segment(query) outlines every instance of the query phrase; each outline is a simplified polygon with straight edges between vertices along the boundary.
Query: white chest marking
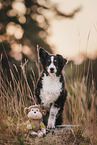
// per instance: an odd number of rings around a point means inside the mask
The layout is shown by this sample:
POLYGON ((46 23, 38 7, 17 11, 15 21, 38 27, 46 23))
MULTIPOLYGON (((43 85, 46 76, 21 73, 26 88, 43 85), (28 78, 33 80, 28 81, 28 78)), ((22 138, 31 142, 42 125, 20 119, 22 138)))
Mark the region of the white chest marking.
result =
POLYGON ((40 96, 42 100, 42 103, 44 103, 44 106, 49 107, 50 103, 54 103, 52 102, 56 101, 60 94, 62 86, 62 84, 59 79, 61 78, 57 77, 55 76, 57 75, 52 75, 46 76, 46 74, 43 78, 42 82, 42 86, 43 86, 40 92, 40 96))

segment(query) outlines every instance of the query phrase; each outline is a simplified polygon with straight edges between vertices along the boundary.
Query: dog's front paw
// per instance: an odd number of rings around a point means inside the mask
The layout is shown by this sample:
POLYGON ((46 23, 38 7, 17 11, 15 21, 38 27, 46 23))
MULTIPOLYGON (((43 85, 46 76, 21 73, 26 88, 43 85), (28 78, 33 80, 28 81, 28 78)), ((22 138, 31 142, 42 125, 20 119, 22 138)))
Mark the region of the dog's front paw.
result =
POLYGON ((49 125, 48 124, 47 129, 55 129, 55 126, 51 125, 49 125))
POLYGON ((49 121, 48 124, 47 128, 50 129, 55 129, 55 125, 53 120, 51 121, 49 121))

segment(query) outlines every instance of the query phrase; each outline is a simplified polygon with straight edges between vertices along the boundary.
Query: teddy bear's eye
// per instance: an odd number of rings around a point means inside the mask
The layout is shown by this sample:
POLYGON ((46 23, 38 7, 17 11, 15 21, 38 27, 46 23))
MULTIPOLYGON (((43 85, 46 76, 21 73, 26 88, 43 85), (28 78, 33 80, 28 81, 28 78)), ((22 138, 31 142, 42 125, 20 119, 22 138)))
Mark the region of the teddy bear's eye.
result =
POLYGON ((32 108, 31 111, 34 111, 32 108))
POLYGON ((35 110, 38 112, 39 110, 40 109, 35 110))

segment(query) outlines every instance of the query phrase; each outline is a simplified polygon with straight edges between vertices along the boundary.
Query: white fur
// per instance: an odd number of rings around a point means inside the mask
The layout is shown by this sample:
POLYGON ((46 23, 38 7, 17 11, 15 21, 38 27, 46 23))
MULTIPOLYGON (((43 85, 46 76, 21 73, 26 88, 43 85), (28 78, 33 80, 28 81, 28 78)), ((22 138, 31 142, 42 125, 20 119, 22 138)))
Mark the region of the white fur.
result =
POLYGON ((60 77, 56 77, 56 75, 54 74, 47 76, 45 75, 47 74, 45 74, 42 81, 42 86, 43 86, 40 92, 40 96, 43 104, 45 107, 49 107, 50 103, 54 103, 54 100, 55 102, 58 98, 60 94, 62 88, 62 84, 59 79, 60 79, 60 77))
POLYGON ((59 108, 55 107, 54 108, 53 104, 50 110, 50 113, 48 121, 48 125, 47 128, 55 128, 56 115, 58 114, 59 108))
POLYGON ((57 70, 54 64, 54 56, 52 56, 51 59, 51 63, 48 68, 47 67, 49 74, 50 72, 50 68, 53 68, 54 69, 54 73, 58 72, 57 71, 57 70))

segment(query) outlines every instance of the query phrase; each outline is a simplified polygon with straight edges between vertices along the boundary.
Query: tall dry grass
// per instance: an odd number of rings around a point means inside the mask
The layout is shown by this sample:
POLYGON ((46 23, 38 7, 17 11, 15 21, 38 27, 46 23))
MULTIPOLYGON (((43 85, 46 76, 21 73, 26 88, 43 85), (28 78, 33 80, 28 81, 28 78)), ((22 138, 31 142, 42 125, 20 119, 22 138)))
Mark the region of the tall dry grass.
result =
MULTIPOLYGON (((26 59, 23 65, 22 62, 20 66, 21 70, 21 75, 19 72, 16 65, 15 64, 13 65, 14 69, 13 70, 10 66, 10 73, 12 81, 9 82, 8 78, 2 68, 2 56, 1 54, 0 61, 0 143, 3 144, 34 144, 53 144, 56 140, 56 144, 60 144, 60 142, 64 144, 76 144, 81 142, 83 143, 84 142, 93 144, 95 140, 96 144, 97 143, 96 139, 96 135, 97 117, 95 105, 96 96, 96 92, 93 81, 91 86, 88 90, 87 85, 87 80, 88 72, 86 77, 82 76, 83 77, 77 77, 75 80, 69 77, 69 79, 66 74, 65 76, 67 77, 66 81, 66 85, 68 92, 67 100, 65 105, 63 114, 64 118, 64 124, 68 123, 73 124, 80 125, 80 129, 74 130, 73 129, 58 136, 54 135, 52 140, 51 141, 51 137, 47 137, 44 139, 36 139, 30 138, 26 129, 26 124, 27 118, 24 114, 24 109, 25 107, 36 103, 36 99, 34 95, 34 90, 31 90, 31 89, 28 82, 26 66, 28 62, 26 59), (87 139, 87 135, 88 137, 90 139, 87 139)), ((33 69, 32 70, 32 75, 30 75, 33 87, 34 88, 36 84, 36 80, 35 75, 33 69)), ((38 61, 37 60, 36 64, 39 74, 40 72, 40 66, 38 61)), ((76 76, 78 72, 78 68, 76 71, 76 76)))
MULTIPOLYGON (((92 145, 95 141, 97 144, 97 130, 96 132, 97 126, 97 107, 96 109, 97 103, 97 90, 96 90, 94 85, 93 76, 92 77, 91 84, 88 83, 90 83, 89 72, 90 69, 92 73, 92 66, 90 65, 90 61, 89 61, 87 69, 87 74, 80 72, 80 70, 79 66, 76 66, 75 76, 77 77, 73 78, 70 79, 70 76, 66 78, 66 85, 68 92, 68 94, 66 102, 64 108, 63 117, 64 115, 64 120, 63 124, 67 124, 69 123, 75 125, 80 125, 83 131, 83 135, 88 136, 90 138, 92 145)), ((84 72, 85 68, 83 69, 82 69, 81 67, 81 71, 83 70, 84 72)), ((84 68, 85 66, 87 64, 84 64, 84 68)), ((72 67, 71 66, 71 70, 72 72, 72 67)), ((70 74, 72 77, 72 73, 70 74)))
MULTIPOLYGON (((32 83, 33 89, 32 91, 28 82, 26 66, 28 62, 26 59, 24 63, 21 62, 20 68, 21 70, 20 72, 15 64, 14 63, 12 68, 10 65, 10 62, 8 62, 9 66, 11 79, 13 81, 9 81, 8 77, 5 71, 3 70, 2 65, 2 55, 1 53, 0 60, 0 142, 1 144, 6 143, 12 144, 16 143, 16 142, 21 144, 25 139, 22 142, 21 136, 25 138, 26 134, 26 123, 27 117, 25 117, 24 112, 24 108, 33 104, 36 104, 36 99, 34 95, 34 89, 36 84, 36 80, 35 75, 33 70, 32 68, 32 72, 30 75, 30 80, 32 83)), ((36 67, 37 65, 38 73, 40 68, 39 63, 36 62, 36 67)))

